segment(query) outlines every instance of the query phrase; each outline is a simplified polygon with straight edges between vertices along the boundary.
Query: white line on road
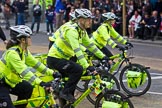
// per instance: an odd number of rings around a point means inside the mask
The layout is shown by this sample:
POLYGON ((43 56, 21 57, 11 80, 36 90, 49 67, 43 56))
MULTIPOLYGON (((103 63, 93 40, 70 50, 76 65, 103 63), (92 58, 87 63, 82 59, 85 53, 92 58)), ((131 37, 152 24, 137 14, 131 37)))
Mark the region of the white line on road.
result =
POLYGON ((162 76, 154 76, 156 77, 151 77, 151 79, 162 79, 162 76))
POLYGON ((162 72, 161 74, 159 73, 149 73, 152 75, 162 75, 162 72))
POLYGON ((155 44, 143 43, 138 42, 140 43, 136 42, 134 42, 134 44, 146 46, 151 46, 158 47, 162 47, 161 45, 155 44))
POLYGON ((162 93, 156 92, 154 92, 148 91, 147 94, 151 94, 162 95, 162 93))
POLYGON ((161 62, 162 62, 162 59, 156 58, 147 57, 139 56, 134 56, 135 58, 139 58, 149 60, 155 60, 161 62))

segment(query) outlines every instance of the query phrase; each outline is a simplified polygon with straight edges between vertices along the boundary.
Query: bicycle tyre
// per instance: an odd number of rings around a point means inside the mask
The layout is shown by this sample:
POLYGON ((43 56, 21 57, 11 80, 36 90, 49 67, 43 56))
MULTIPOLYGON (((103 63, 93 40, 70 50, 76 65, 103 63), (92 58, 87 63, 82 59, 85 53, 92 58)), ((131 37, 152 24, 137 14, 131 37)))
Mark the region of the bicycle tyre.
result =
POLYGON ((119 78, 120 83, 122 88, 127 94, 135 96, 140 96, 144 94, 150 89, 151 83, 151 76, 148 70, 149 69, 147 69, 143 66, 139 64, 132 64, 125 66, 121 71, 119 78), (128 87, 128 84, 123 81, 126 80, 127 82, 126 78, 126 74, 127 70, 131 70, 134 71, 134 70, 138 72, 143 72, 147 75, 147 79, 145 83, 140 85, 139 87, 135 88, 128 87), (124 78, 125 76, 125 80, 124 78))
MULTIPOLYGON (((97 99, 95 103, 95 108, 101 108, 102 106, 101 101, 102 103, 103 99, 110 102, 120 103, 121 102, 127 102, 126 105, 127 103, 128 107, 126 107, 127 108, 134 108, 134 106, 130 99, 122 93, 119 91, 110 90, 110 91, 105 92, 104 94, 102 93, 97 96, 97 99), (114 100, 114 97, 118 97, 116 98, 120 97, 121 100, 114 100)), ((126 108, 124 106, 123 107, 123 104, 121 108, 122 108, 126 108)))
MULTIPOLYGON (((120 85, 116 77, 109 73, 102 73, 101 78, 102 79, 105 81, 104 79, 107 78, 106 81, 109 82, 111 81, 109 80, 113 79, 113 82, 114 80, 115 84, 113 84, 117 86, 114 88, 120 90, 120 85), (111 78, 112 79, 108 79, 110 78, 111 78)), ((95 91, 92 91, 90 95, 89 93, 87 96, 87 99, 94 105, 95 105, 96 97, 93 92, 95 91)), ((88 88, 88 86, 90 82, 90 80, 86 82, 85 87, 86 88, 88 88)))

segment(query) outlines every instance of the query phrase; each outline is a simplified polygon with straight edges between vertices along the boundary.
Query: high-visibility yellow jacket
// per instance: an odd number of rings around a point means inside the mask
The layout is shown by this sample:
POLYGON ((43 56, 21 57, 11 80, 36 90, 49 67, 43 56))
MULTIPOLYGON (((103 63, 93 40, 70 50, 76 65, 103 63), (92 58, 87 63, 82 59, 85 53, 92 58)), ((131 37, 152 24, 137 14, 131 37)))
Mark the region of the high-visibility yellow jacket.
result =
POLYGON ((48 8, 49 4, 51 7, 53 4, 53 0, 45 0, 45 5, 47 10, 48 8))
POLYGON ((22 50, 19 46, 14 46, 5 51, 5 52, 2 56, 1 60, 0 61, 0 67, 1 65, 0 71, 1 77, 2 79, 2 75, 5 79, 6 83, 10 85, 11 87, 15 87, 16 85, 17 84, 23 80, 25 80, 29 82, 34 85, 36 84, 40 84, 40 83, 42 80, 35 76, 33 72, 32 71, 31 67, 42 73, 48 75, 52 75, 54 71, 48 68, 32 56, 32 54, 28 51, 26 52, 22 50))
MULTIPOLYGON (((40 4, 42 8, 43 5, 43 0, 39 0, 39 6, 40 4)), ((33 0, 33 5, 36 4, 36 0, 33 0)))
POLYGON ((48 56, 53 57, 59 58, 63 58, 67 60, 68 60, 72 57, 76 56, 80 65, 83 66, 84 69, 86 69, 89 65, 86 60, 81 49, 81 44, 85 46, 88 50, 95 54, 98 58, 102 59, 105 55, 96 47, 92 41, 90 41, 89 37, 86 31, 81 29, 76 23, 72 25, 67 27, 67 26, 61 28, 59 37, 56 38, 55 42, 52 47, 51 47, 49 51, 48 56))
POLYGON ((54 32, 52 36, 49 36, 49 41, 54 42, 55 41, 58 36, 59 38, 61 28, 65 28, 63 27, 68 26, 74 24, 74 22, 70 20, 71 21, 67 22, 64 24, 58 29, 57 29, 55 33, 54 32))
MULTIPOLYGON (((55 42, 56 38, 60 36, 61 30, 63 28, 66 26, 66 27, 70 27, 73 23, 74 25, 74 22, 70 20, 70 21, 64 24, 58 29, 56 31, 53 35, 54 36, 49 36, 49 41, 54 42, 55 42)), ((82 45, 80 46, 82 51, 85 51, 87 49, 82 45)))
POLYGON ((93 33, 91 39, 95 44, 96 45, 101 49, 107 45, 107 44, 111 46, 113 48, 115 48, 117 44, 111 39, 111 37, 119 42, 119 43, 124 44, 128 41, 126 40, 119 34, 118 34, 112 26, 113 25, 106 24, 108 23, 103 23, 102 25, 98 27, 98 29, 94 32, 93 33))

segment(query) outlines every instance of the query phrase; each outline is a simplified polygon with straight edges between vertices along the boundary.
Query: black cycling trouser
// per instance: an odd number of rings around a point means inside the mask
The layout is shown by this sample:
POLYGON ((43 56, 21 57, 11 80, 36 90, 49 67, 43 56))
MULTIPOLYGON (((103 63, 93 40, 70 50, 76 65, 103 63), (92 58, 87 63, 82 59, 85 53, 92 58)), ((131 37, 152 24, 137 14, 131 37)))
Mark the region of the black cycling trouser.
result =
POLYGON ((27 81, 23 81, 18 84, 13 88, 12 88, 4 82, 4 80, 2 81, 1 79, 0 83, 1 81, 0 86, 0 108, 26 108, 26 104, 14 106, 13 105, 9 94, 12 94, 18 96, 18 100, 27 99, 29 99, 31 96, 33 90, 33 86, 29 83, 27 81))
POLYGON ((74 93, 76 86, 80 79, 82 75, 83 70, 82 66, 81 66, 78 64, 70 60, 60 59, 52 57, 47 57, 47 64, 49 68, 58 70, 62 75, 63 77, 68 76, 69 79, 65 84, 63 91, 63 93, 67 94, 71 94, 74 95, 74 93))

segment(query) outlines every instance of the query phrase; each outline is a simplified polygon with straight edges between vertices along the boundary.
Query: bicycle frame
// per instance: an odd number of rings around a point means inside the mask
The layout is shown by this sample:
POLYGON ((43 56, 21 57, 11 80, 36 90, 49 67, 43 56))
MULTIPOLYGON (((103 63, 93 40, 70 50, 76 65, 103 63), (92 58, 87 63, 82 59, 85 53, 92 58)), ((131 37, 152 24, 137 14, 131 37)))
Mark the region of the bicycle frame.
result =
MULTIPOLYGON (((87 80, 94 79, 95 81, 82 95, 78 98, 77 98, 75 102, 70 105, 74 107, 75 107, 80 104, 81 101, 82 103, 82 99, 83 101, 85 97, 89 94, 96 88, 98 84, 102 84, 102 81, 99 74, 98 74, 94 76, 93 75, 89 76, 82 76, 81 79, 83 80, 87 80)), ((67 79, 66 78, 66 80, 67 80, 67 79)))
POLYGON ((36 107, 46 108, 50 107, 51 104, 52 105, 54 106, 52 107, 57 106, 57 104, 54 99, 53 97, 53 93, 51 92, 46 96, 33 98, 20 100, 18 101, 13 101, 13 105, 18 105, 27 104, 27 103, 31 105, 29 106, 36 107), (35 101, 42 101, 43 99, 43 103, 38 106, 37 106, 32 102, 35 101), (49 103, 49 102, 50 100, 50 106, 49 103))
MULTIPOLYGON (((111 74, 117 69, 116 73, 117 72, 118 72, 123 64, 124 62, 129 63, 130 63, 129 60, 129 58, 127 56, 127 50, 124 51, 123 50, 121 54, 117 54, 110 57, 111 60, 118 58, 119 58, 117 62, 114 63, 116 64, 113 64, 109 71, 110 71, 111 74)), ((116 74, 115 72, 114 74, 116 74)))
MULTIPOLYGON (((31 97, 30 99, 26 99, 15 101, 13 101, 13 105, 18 105, 27 104, 27 108, 35 107, 46 108, 50 107, 51 105, 55 108, 54 106, 57 106, 57 104, 54 99, 54 96, 53 91, 51 91, 48 93, 47 94, 43 88, 42 88, 45 94, 45 96, 43 96, 31 97), (40 101, 39 104, 41 105, 38 105, 38 103, 34 103, 34 102, 38 101, 36 102, 40 101)), ((42 74, 38 72, 36 72, 36 74, 42 81, 47 82, 54 80, 52 76, 41 76, 42 74)), ((39 90, 41 90, 40 87, 39 90)))

